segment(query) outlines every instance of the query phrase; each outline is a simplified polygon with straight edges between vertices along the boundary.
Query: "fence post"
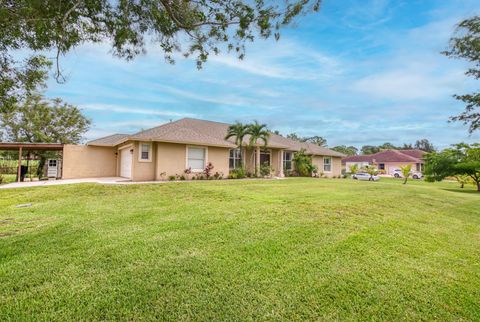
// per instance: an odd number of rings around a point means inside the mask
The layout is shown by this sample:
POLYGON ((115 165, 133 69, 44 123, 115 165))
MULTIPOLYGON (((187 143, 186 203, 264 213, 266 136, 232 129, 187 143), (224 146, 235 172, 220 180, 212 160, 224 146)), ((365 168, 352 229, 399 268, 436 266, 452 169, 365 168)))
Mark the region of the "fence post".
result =
POLYGON ((18 163, 17 176, 17 182, 20 182, 21 180, 21 167, 22 151, 22 146, 20 146, 19 149, 18 163))

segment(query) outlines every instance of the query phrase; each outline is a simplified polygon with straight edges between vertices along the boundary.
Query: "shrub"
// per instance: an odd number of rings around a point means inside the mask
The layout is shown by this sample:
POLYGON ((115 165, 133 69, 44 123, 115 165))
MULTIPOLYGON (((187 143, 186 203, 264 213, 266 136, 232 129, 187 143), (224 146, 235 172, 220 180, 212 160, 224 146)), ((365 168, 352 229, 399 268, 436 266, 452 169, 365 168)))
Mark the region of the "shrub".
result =
POLYGON ((313 164, 312 163, 312 157, 306 154, 306 150, 302 148, 302 150, 294 154, 293 161, 296 173, 300 176, 311 176, 313 172, 314 168, 313 164))
POLYGON ((231 170, 228 177, 231 179, 241 179, 247 177, 248 173, 247 175, 245 168, 241 167, 231 170))
POLYGON ((2 184, 4 179, 3 175, 1 173, 0 175, 0 184, 2 184))
POLYGON ((260 175, 263 177, 267 177, 272 175, 273 170, 272 166, 271 166, 266 162, 260 166, 260 175))
POLYGON ((169 175, 168 178, 169 181, 173 181, 176 180, 176 175, 169 175))
POLYGON ((179 178, 180 180, 185 181, 186 179, 185 175, 181 175, 179 178))
POLYGON ((223 179, 224 174, 221 172, 215 172, 215 174, 213 176, 215 180, 218 180, 223 179))

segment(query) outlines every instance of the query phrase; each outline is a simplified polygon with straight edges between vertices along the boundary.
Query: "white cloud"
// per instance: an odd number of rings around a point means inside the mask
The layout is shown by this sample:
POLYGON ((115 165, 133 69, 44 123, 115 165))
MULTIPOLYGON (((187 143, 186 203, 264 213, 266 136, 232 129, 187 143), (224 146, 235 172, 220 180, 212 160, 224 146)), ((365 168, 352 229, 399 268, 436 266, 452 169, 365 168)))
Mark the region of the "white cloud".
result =
POLYGON ((248 48, 246 56, 242 61, 235 56, 227 54, 222 54, 210 57, 209 61, 213 63, 222 65, 254 75, 272 78, 294 80, 301 80, 308 81, 326 79, 339 75, 342 72, 341 65, 337 58, 325 54, 318 50, 302 45, 290 40, 282 39, 278 42, 274 42, 273 40, 261 41, 248 48))
POLYGON ((410 100, 433 100, 444 99, 452 94, 464 77, 462 71, 449 71, 439 75, 434 71, 416 70, 412 68, 406 68, 402 69, 396 69, 372 74, 354 82, 353 87, 355 91, 361 92, 375 98, 401 101, 410 100))
POLYGON ((194 117, 196 114, 188 113, 183 113, 171 111, 166 110, 148 109, 133 107, 127 107, 110 104, 83 104, 79 107, 85 110, 102 111, 106 111, 118 113, 131 114, 149 115, 154 116, 179 117, 194 117))

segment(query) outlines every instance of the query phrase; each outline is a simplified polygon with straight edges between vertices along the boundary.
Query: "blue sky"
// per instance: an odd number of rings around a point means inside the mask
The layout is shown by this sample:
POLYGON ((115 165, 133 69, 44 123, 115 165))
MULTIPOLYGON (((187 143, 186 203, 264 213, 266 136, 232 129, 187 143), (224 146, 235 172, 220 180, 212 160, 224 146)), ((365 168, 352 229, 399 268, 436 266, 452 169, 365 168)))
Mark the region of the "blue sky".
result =
POLYGON ((427 138, 440 148, 461 141, 480 141, 480 132, 469 137, 466 126, 456 123, 447 123, 448 117, 463 111, 463 105, 452 98, 452 94, 469 92, 478 88, 478 84, 463 75, 468 63, 447 58, 439 53, 445 49, 456 24, 462 19, 480 13, 478 0, 455 1, 451 0, 324 0, 321 12, 299 19, 296 26, 284 29, 280 42, 260 40, 247 45, 247 56, 242 62, 230 55, 212 56, 202 70, 197 70, 193 60, 179 57, 175 66, 165 63, 162 54, 151 44, 147 54, 127 63, 110 55, 108 45, 86 45, 70 53, 62 59, 62 66, 69 80, 65 85, 50 81, 46 96, 59 97, 80 107, 94 121, 86 140, 118 132, 130 133, 184 117, 192 117, 225 122, 258 120, 267 123, 270 129, 286 133, 295 132, 301 135, 319 135, 327 138, 329 146, 379 144, 388 141, 395 144, 412 143, 417 139, 427 138))

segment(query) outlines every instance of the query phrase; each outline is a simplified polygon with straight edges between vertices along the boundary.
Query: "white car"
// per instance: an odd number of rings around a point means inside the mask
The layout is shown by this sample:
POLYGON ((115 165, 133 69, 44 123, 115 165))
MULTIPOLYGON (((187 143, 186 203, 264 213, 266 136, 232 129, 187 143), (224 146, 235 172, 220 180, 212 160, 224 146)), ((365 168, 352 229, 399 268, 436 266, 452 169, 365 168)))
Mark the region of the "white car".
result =
MULTIPOLYGON (((419 179, 423 178, 423 174, 421 172, 415 171, 411 171, 411 177, 414 179, 419 179)), ((392 173, 392 175, 396 178, 402 178, 403 176, 403 175, 400 169, 395 169, 392 173)))
POLYGON ((381 178, 378 176, 369 174, 369 173, 364 172, 360 172, 353 175, 352 174, 352 178, 356 180, 369 181, 377 181, 381 178))

